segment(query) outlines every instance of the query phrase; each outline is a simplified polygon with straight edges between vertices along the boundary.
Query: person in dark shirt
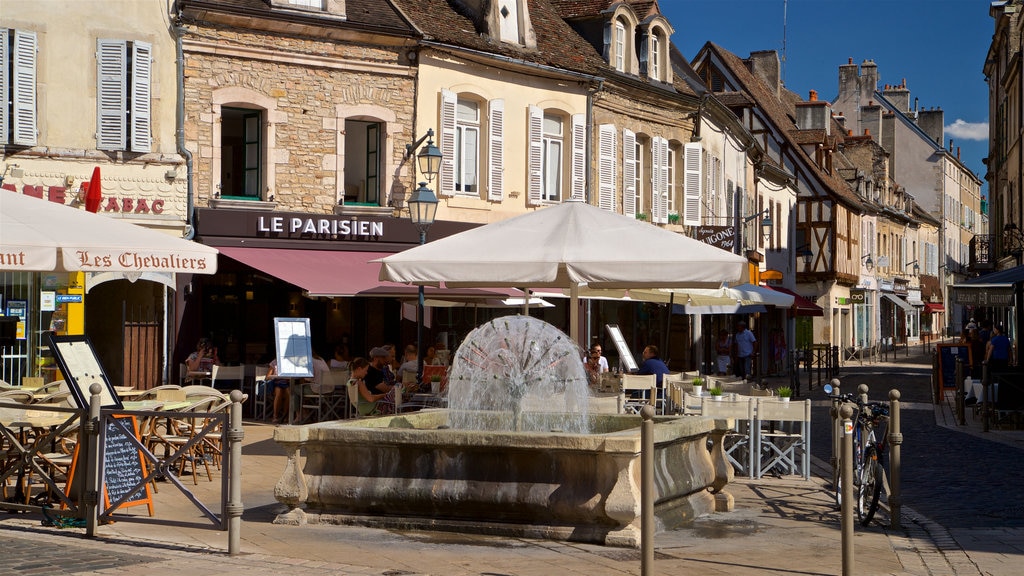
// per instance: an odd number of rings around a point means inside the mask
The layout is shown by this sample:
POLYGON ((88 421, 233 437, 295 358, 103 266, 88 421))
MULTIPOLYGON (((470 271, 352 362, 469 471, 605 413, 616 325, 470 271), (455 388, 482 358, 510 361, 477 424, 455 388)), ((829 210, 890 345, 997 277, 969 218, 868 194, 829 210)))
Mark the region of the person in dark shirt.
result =
POLYGON ((992 336, 987 345, 985 361, 989 364, 991 370, 1003 370, 1008 367, 1011 344, 1007 336, 1003 334, 1002 326, 993 326, 992 336))
POLYGON ((376 394, 387 393, 393 387, 386 382, 386 376, 384 370, 384 365, 387 361, 389 354, 388 350, 382 347, 375 347, 370 352, 370 364, 366 375, 363 380, 371 393, 376 394))

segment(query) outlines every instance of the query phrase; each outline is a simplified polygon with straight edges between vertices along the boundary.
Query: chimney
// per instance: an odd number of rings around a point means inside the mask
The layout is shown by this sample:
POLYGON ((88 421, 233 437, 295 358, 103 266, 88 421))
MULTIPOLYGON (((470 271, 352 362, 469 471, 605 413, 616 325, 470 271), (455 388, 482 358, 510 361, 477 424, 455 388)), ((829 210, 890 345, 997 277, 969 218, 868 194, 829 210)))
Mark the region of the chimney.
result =
POLYGON ((859 89, 858 84, 858 66, 853 63, 853 57, 848 59, 847 64, 839 66, 839 92, 837 101, 841 102, 856 99, 856 94, 859 89))
POLYGON ((878 83, 878 70, 876 64, 871 60, 865 60, 860 66, 861 71, 860 78, 860 82, 861 102, 867 102, 873 99, 878 83))
POLYGON ((961 159, 961 155, 960 153, 961 149, 962 148, 958 147, 956 149, 956 157, 958 161, 961 159))
POLYGON ((776 50, 765 50, 761 51, 752 52, 746 62, 748 67, 753 74, 766 84, 776 98, 780 98, 780 90, 781 86, 780 77, 780 63, 776 50))
POLYGON ((826 101, 819 101, 817 98, 817 91, 810 89, 809 96, 809 100, 805 102, 798 102, 796 105, 796 119, 797 127, 802 130, 815 129, 823 129, 827 135, 831 135, 831 123, 832 113, 830 104, 826 101))
POLYGON ((917 119, 917 124, 921 130, 925 132, 934 143, 941 146, 944 139, 944 114, 941 108, 933 108, 920 110, 917 119))
POLYGON ((906 87, 905 78, 901 85, 895 86, 886 85, 883 94, 893 104, 896 111, 906 114, 910 111, 910 100, 909 91, 906 87))

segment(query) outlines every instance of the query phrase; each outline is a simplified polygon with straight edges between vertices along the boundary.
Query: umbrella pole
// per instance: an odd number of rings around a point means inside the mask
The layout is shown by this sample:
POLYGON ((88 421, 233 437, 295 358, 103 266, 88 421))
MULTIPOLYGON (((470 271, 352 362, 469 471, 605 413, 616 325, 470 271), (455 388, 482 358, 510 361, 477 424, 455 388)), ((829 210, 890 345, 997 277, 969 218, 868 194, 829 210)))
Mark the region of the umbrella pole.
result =
POLYGON ((530 292, 528 288, 519 288, 523 293, 523 306, 522 315, 526 316, 530 316, 529 310, 530 292))
POLYGON ((673 310, 674 298, 674 293, 670 293, 670 298, 668 304, 666 317, 664 323, 664 332, 662 340, 662 347, 664 358, 666 359, 666 363, 671 360, 671 356, 669 348, 670 338, 670 333, 673 310))
POLYGON ((569 316, 570 330, 570 336, 572 340, 585 349, 588 349, 584 342, 581 343, 579 329, 579 312, 578 308, 579 298, 579 285, 574 282, 570 288, 569 316))

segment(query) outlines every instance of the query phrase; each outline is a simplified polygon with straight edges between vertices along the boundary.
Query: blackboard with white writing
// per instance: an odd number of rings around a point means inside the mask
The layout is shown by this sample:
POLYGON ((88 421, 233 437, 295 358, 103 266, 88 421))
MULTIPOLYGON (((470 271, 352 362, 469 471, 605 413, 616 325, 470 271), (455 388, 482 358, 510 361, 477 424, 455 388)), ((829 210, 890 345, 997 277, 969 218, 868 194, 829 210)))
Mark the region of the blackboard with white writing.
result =
MULTIPOLYGON (((131 441, 127 427, 136 440, 140 438, 135 416, 111 416, 105 421, 103 444, 103 472, 104 490, 107 507, 121 499, 141 483, 145 475, 142 453, 136 444, 131 441)), ((148 482, 127 500, 117 507, 122 507, 146 504, 150 506, 150 515, 152 515, 152 501, 148 482)))

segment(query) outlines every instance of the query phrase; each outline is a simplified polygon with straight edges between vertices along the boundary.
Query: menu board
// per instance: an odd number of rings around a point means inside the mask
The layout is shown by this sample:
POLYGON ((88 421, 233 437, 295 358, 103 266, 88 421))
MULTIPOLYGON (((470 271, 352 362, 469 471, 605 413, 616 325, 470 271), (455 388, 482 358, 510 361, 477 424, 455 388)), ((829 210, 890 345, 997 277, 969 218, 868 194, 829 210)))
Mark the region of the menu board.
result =
POLYGON ((277 364, 276 375, 287 378, 313 378, 312 359, 312 352, 309 318, 274 318, 275 325, 276 359, 277 364))
POLYGON ((956 358, 961 358, 966 367, 971 364, 970 351, 970 347, 965 344, 960 345, 952 344, 936 344, 936 352, 938 356, 938 373, 937 371, 938 386, 936 392, 936 398, 941 399, 941 389, 955 389, 960 385, 956 381, 955 373, 956 369, 956 358))
POLYGON ((56 359, 77 407, 81 409, 88 409, 91 396, 89 389, 92 383, 101 384, 101 407, 122 409, 122 403, 109 381, 87 336, 59 336, 50 332, 48 336, 52 353, 56 359))
POLYGON ((143 484, 146 470, 143 464, 143 456, 141 450, 131 439, 130 434, 139 441, 139 432, 135 416, 119 415, 110 415, 106 420, 103 429, 103 477, 105 506, 109 508, 141 484, 142 488, 116 507, 124 507, 147 504, 151 516, 153 513, 153 506, 149 483, 143 484))
POLYGON ((623 337, 623 336, 617 324, 607 324, 606 329, 611 337, 620 357, 620 363, 627 372, 634 372, 639 369, 631 352, 623 337))

